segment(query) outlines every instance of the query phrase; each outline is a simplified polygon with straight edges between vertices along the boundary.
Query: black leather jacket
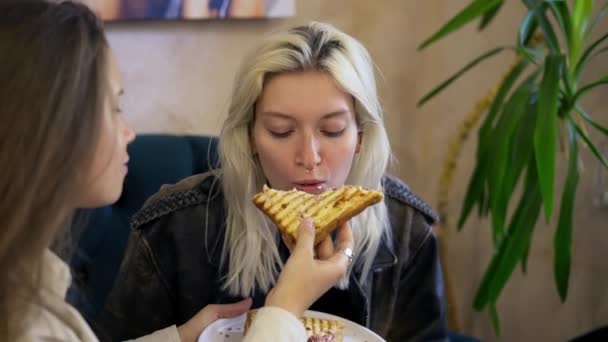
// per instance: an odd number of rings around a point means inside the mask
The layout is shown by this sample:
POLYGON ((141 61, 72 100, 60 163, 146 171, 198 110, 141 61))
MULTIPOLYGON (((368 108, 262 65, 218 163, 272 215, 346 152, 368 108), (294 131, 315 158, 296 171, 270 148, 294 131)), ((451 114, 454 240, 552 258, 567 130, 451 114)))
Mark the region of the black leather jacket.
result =
MULTIPOLYGON (((209 173, 191 177, 173 186, 165 187, 150 199, 132 219, 132 233, 123 263, 105 308, 100 316, 96 327, 102 339, 117 341, 141 336, 173 324, 182 325, 207 304, 232 302, 241 299, 229 296, 221 287, 221 280, 225 272, 220 265, 221 249, 223 245, 225 220, 224 200, 216 177, 209 173), (204 229, 206 221, 209 229, 204 229)), ((362 283, 358 281, 360 274, 356 269, 352 272, 349 288, 345 290, 331 289, 314 304, 311 309, 341 316, 371 329, 389 341, 447 341, 447 327, 442 278, 436 240, 429 226, 436 221, 436 214, 400 181, 389 176, 382 178, 393 234, 392 249, 386 241, 382 241, 367 281, 362 283)), ((253 296, 254 307, 263 306, 265 294, 258 290, 253 296)), ((288 250, 281 244, 280 253, 286 260, 288 250)))

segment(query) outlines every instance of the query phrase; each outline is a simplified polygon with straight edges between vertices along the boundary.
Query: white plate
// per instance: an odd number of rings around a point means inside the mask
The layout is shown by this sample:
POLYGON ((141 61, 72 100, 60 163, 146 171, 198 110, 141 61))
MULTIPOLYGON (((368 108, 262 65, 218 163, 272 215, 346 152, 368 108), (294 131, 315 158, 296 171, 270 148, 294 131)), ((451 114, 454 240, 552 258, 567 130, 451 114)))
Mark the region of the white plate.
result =
MULTIPOLYGON (((235 318, 225 319, 219 319, 205 329, 199 338, 197 342, 240 342, 243 338, 243 329, 246 318, 246 314, 235 318)), ((305 312, 305 316, 323 319, 336 320, 342 321, 345 325, 344 342, 384 342, 385 340, 370 330, 353 322, 340 317, 320 312, 309 310, 305 312)))

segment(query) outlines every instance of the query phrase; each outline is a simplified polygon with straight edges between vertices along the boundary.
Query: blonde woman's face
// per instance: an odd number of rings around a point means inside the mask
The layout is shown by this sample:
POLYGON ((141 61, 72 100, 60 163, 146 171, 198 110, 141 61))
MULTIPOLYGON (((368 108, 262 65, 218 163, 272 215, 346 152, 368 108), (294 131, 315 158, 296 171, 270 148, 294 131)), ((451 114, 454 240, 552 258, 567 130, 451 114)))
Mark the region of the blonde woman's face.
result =
POLYGON ((354 156, 359 147, 360 137, 354 111, 353 98, 339 88, 331 77, 320 71, 304 71, 277 75, 266 82, 255 109, 256 115, 252 133, 252 144, 253 152, 258 158, 269 185, 276 189, 287 190, 295 188, 311 193, 318 194, 329 188, 336 188, 344 185, 351 168, 354 156))
POLYGON ((78 206, 87 208, 107 205, 117 201, 122 192, 124 179, 127 173, 129 157, 127 151, 127 145, 135 139, 135 133, 126 122, 120 107, 120 97, 123 92, 122 80, 116 59, 112 51, 108 50, 109 57, 108 64, 109 81, 111 92, 105 102, 100 125, 99 139, 93 151, 94 159, 85 182, 85 193, 78 206))

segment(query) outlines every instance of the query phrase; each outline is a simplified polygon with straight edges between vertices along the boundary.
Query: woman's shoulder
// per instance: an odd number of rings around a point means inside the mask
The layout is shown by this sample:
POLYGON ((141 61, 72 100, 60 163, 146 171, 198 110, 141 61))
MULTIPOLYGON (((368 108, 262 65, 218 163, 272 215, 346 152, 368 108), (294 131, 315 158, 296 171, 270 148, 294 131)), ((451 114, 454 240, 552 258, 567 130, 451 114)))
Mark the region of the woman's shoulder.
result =
POLYGON ((393 240, 398 241, 407 242, 392 250, 393 262, 396 262, 397 256, 411 258, 419 253, 424 248, 434 248, 436 240, 432 227, 439 219, 435 211, 419 196, 411 190, 409 186, 401 180, 393 176, 384 176, 382 181, 389 217, 391 224, 393 240))
POLYGON ((208 172, 191 176, 184 179, 175 184, 161 186, 158 192, 151 196, 144 204, 141 209, 132 216, 131 221, 131 228, 138 231, 148 223, 173 214, 185 211, 194 210, 203 205, 223 205, 223 200, 222 191, 217 171, 213 170, 208 172))
POLYGON ((78 314, 74 308, 60 298, 51 298, 47 293, 43 293, 41 302, 28 305, 27 315, 25 316, 23 330, 22 334, 17 338, 16 342, 45 341, 98 341, 82 317, 78 314))
POLYGON ((389 175, 385 175, 382 179, 382 184, 384 192, 389 201, 394 202, 397 208, 405 207, 409 207, 413 209, 418 213, 422 215, 429 225, 432 225, 437 222, 439 218, 435 210, 413 191, 410 188, 407 184, 395 176, 389 175))

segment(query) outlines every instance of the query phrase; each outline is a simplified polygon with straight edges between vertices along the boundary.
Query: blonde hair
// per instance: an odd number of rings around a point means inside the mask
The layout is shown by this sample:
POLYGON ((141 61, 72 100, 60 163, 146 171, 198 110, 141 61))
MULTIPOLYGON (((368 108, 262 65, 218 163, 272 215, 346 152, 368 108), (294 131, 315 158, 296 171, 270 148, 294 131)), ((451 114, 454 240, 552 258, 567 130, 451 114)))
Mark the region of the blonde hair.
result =
MULTIPOLYGON (((381 189, 381 180, 391 159, 390 146, 383 120, 383 114, 377 94, 372 60, 364 46, 352 37, 327 24, 312 22, 306 25, 272 35, 257 49, 247 56, 237 73, 232 93, 228 114, 220 134, 219 150, 221 166, 219 173, 227 207, 226 232, 222 258, 222 264, 228 263, 228 273, 223 286, 233 295, 249 296, 257 286, 264 291, 269 290, 276 280, 279 269, 282 265, 278 251, 278 234, 272 223, 251 203, 252 196, 261 189, 266 180, 260 165, 253 157, 250 141, 250 129, 255 119, 254 107, 267 79, 276 74, 309 70, 319 70, 331 76, 340 87, 354 98, 357 123, 363 133, 363 145, 355 157, 347 180, 347 184, 357 184, 368 188, 381 189)), ((362 267, 361 281, 365 280, 383 235, 390 242, 387 207, 382 203, 353 218, 350 223, 354 234, 356 259, 354 264, 362 267)), ((338 285, 343 288, 348 286, 348 275, 338 285)))

